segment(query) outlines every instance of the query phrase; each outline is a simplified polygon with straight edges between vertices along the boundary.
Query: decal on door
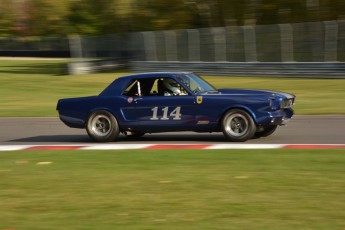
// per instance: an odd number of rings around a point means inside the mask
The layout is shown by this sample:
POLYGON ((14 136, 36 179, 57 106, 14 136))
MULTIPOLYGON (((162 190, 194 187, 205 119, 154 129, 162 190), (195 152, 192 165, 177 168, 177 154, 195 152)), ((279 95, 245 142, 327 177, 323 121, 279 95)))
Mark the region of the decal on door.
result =
POLYGON ((159 108, 157 107, 155 107, 151 109, 153 113, 151 118, 149 119, 152 120, 171 120, 169 119, 176 120, 181 120, 181 115, 182 117, 181 111, 181 107, 178 107, 174 108, 169 114, 169 107, 165 107, 159 110, 159 108))
POLYGON ((201 104, 203 100, 203 97, 201 96, 197 96, 197 104, 201 104))

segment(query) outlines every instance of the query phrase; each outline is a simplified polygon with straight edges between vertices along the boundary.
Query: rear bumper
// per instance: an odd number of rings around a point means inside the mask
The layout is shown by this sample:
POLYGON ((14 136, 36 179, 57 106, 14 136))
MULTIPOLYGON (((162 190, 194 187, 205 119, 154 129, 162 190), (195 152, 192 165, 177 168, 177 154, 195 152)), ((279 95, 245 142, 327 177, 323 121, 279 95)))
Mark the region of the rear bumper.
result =
POLYGON ((85 128, 85 121, 81 119, 76 118, 63 115, 60 114, 59 117, 62 122, 69 127, 74 128, 85 128))

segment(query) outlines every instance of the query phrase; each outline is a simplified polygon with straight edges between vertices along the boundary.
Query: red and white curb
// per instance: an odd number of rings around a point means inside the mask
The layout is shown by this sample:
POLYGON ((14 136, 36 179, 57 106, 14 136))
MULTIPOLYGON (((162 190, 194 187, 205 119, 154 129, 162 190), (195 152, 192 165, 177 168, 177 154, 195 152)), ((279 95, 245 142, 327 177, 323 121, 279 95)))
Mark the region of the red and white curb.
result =
POLYGON ((31 150, 116 150, 139 149, 145 149, 149 150, 156 149, 162 150, 167 149, 340 149, 345 148, 345 144, 88 144, 84 145, 4 145, 0 146, 0 151, 8 151, 31 150))

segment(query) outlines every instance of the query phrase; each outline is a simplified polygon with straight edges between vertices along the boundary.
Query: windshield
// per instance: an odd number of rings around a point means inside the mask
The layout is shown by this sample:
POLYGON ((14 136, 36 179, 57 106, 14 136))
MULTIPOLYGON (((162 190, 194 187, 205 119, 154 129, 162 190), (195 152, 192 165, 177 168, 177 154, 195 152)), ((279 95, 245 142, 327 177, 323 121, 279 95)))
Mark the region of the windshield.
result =
POLYGON ((214 91, 217 89, 215 88, 207 82, 198 76, 192 73, 188 74, 186 74, 178 76, 177 79, 187 87, 194 93, 197 94, 201 94, 210 91, 214 91))

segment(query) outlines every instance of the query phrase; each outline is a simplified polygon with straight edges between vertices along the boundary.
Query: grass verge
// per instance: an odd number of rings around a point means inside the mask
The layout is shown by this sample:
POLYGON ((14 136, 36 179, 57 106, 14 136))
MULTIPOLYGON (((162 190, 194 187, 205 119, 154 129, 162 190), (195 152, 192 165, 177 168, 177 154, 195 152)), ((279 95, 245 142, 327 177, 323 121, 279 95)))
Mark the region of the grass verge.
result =
MULTIPOLYGON (((21 61, 17 60, 9 61, 1 60, 0 65, 0 117, 23 116, 57 116, 55 109, 58 98, 87 96, 99 94, 106 86, 116 78, 128 73, 119 72, 115 73, 105 73, 91 74, 75 76, 65 75, 67 61, 63 60, 57 60, 21 61)), ((295 94, 297 98, 295 109, 297 114, 345 114, 345 107, 340 105, 345 105, 345 79, 304 79, 282 78, 248 77, 229 77, 207 76, 206 79, 215 86, 221 88, 258 88, 283 91, 295 94)))
POLYGON ((0 229, 24 229, 29 230, 52 229, 199 229, 275 229, 280 230, 303 229, 345 229, 345 207, 344 185, 345 175, 345 153, 343 149, 333 150, 175 150, 167 150, 160 152, 156 150, 106 151, 32 151, 2 152, 0 164, 0 195, 1 199, 0 214, 0 229))

